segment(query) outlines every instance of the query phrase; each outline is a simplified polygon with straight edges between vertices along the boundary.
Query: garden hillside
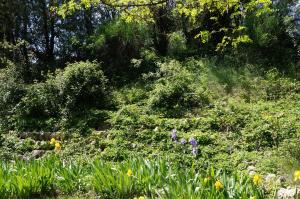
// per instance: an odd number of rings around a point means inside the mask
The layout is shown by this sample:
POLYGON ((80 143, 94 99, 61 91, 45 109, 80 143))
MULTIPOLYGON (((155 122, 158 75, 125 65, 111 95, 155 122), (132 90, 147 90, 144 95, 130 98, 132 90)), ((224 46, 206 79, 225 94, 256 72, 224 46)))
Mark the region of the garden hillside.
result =
POLYGON ((105 82, 97 64, 89 62, 81 62, 67 66, 65 70, 49 78, 46 82, 33 84, 24 89, 24 94, 15 113, 1 119, 2 132, 1 147, 1 183, 0 190, 4 198, 17 196, 24 197, 47 195, 54 197, 58 195, 78 195, 83 198, 100 196, 107 197, 128 198, 140 195, 145 197, 174 198, 181 194, 183 198, 249 198, 251 194, 258 198, 273 198, 279 189, 298 185, 293 176, 300 166, 300 149, 299 145, 300 121, 300 82, 282 75, 276 70, 258 73, 258 69, 250 65, 242 69, 219 66, 212 60, 191 58, 184 61, 164 60, 155 64, 156 71, 143 74, 140 80, 120 88, 112 88, 105 82), (69 118, 79 107, 96 106, 95 102, 106 102, 109 106, 93 108, 69 118), (53 115, 47 115, 47 111, 54 111, 55 106, 65 107, 53 115), (219 179, 222 184, 222 192, 218 191, 214 184, 219 179), (88 101, 84 104, 79 104, 77 95, 88 101), (259 175, 259 186, 253 179, 253 175, 259 175), (74 89, 64 98, 65 89, 74 89), (31 176, 22 180, 21 176, 31 176), (52 104, 50 100, 59 100, 52 104), (68 85, 72 79, 72 86, 68 85))
POLYGON ((300 27, 300 5, 298 1, 244 0, 223 1, 173 0, 156 1, 152 0, 66 0, 62 1, 50 0, 4 0, 0 7, 0 199, 29 198, 46 198, 155 199, 300 199, 300 27))

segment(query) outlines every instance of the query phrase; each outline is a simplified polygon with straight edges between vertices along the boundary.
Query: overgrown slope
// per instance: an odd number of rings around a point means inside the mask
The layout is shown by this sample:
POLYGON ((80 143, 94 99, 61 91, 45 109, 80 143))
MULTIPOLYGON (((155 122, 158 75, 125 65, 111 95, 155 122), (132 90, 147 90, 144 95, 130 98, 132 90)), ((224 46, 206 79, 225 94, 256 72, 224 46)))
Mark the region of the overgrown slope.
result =
MULTIPOLYGON (((10 131, 2 134, 1 147, 1 159, 34 159, 51 155, 54 147, 48 142, 53 136, 61 143, 62 149, 55 153, 62 159, 84 159, 89 163, 99 158, 105 162, 122 162, 134 157, 144 158, 152 160, 159 158, 167 158, 168 163, 176 167, 187 168, 204 173, 211 168, 232 174, 237 172, 248 175, 249 167, 252 173, 267 176, 274 173, 276 184, 266 180, 262 190, 266 197, 273 197, 278 187, 282 187, 294 185, 292 173, 300 167, 299 151, 300 121, 300 82, 282 75, 275 70, 261 72, 255 67, 236 69, 219 66, 213 61, 205 59, 189 59, 185 61, 167 60, 156 63, 156 71, 144 74, 142 78, 135 83, 114 89, 110 97, 112 104, 111 108, 90 109, 82 115, 76 115, 72 120, 73 126, 66 126, 59 132, 39 132, 35 132, 10 131)), ((123 194, 113 187, 114 192, 107 195, 108 199, 115 194, 123 194)), ((155 196, 145 191, 139 192, 150 197, 155 196)), ((51 129, 51 123, 47 124, 44 129, 51 129)), ((174 197, 165 194, 166 199, 174 197)), ((85 187, 83 192, 91 188, 85 187)), ((248 192, 244 197, 250 197, 248 192)), ((36 93, 38 99, 40 93, 36 93)), ((27 121, 21 118, 28 125, 27 121)), ((172 189, 177 187, 172 185, 172 189)), ((33 116, 30 121, 34 120, 33 116)))

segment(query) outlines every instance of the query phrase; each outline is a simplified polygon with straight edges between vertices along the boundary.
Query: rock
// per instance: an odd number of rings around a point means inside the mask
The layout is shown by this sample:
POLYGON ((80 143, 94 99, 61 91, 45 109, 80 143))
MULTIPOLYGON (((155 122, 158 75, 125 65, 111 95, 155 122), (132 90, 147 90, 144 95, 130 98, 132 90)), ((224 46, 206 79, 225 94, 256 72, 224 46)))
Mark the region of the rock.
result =
POLYGON ((29 161, 31 159, 27 156, 23 155, 19 155, 18 158, 25 161, 29 161))
POLYGON ((281 176, 277 179, 276 184, 282 184, 286 182, 286 178, 283 176, 281 176))
POLYGON ((274 174, 267 174, 265 177, 265 181, 268 183, 273 183, 277 180, 274 179, 276 179, 276 175, 274 174))
POLYGON ((257 173, 255 171, 249 171, 249 176, 253 176, 257 173))
MULTIPOLYGON (((280 188, 277 193, 277 198, 280 199, 292 199, 296 198, 297 190, 293 188, 293 189, 280 188)), ((300 198, 299 196, 300 196, 298 193, 298 198, 300 198)))
POLYGON ((42 132, 22 132, 18 134, 18 137, 22 139, 30 138, 34 140, 40 141, 45 140, 50 140, 51 138, 55 138, 57 139, 59 135, 59 132, 52 133, 50 132, 46 132, 40 131, 42 132))
POLYGON ((32 157, 35 158, 39 158, 43 156, 46 152, 45 150, 33 150, 32 153, 32 157))
POLYGON ((247 171, 248 169, 249 174, 250 172, 251 171, 256 171, 256 167, 254 166, 248 166, 247 171))
POLYGON ((272 156, 272 152, 268 151, 264 152, 264 154, 265 158, 267 156, 268 157, 272 156))

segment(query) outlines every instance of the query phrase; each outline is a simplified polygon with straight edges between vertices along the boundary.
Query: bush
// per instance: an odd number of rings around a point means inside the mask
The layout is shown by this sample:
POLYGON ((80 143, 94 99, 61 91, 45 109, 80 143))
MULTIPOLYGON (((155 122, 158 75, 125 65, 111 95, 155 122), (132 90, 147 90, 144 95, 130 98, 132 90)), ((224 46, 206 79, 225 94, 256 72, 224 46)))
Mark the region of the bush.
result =
POLYGON ((186 44, 187 42, 185 36, 183 32, 179 31, 180 32, 174 32, 169 35, 169 41, 168 52, 170 55, 177 56, 182 56, 182 54, 184 54, 187 49, 187 45, 186 44))
MULTIPOLYGON (((55 75, 50 75, 45 82, 34 83, 23 88, 19 87, 19 84, 0 78, 0 81, 6 81, 0 88, 0 92, 2 95, 1 102, 1 110, 8 110, 4 114, 11 123, 12 128, 19 130, 39 130, 43 129, 54 130, 58 130, 58 126, 54 125, 59 119, 63 119, 60 125, 66 125, 71 122, 71 120, 83 114, 92 108, 104 108, 107 104, 106 79, 98 63, 92 63, 87 61, 70 64, 63 70, 58 71, 55 75), (8 111, 11 114, 9 117, 8 111)), ((2 118, 1 123, 5 122, 2 118)))
POLYGON ((88 62, 79 62, 68 65, 63 71, 59 71, 53 79, 51 78, 46 82, 49 84, 54 84, 58 91, 58 96, 60 109, 63 114, 68 115, 77 113, 81 113, 89 108, 94 107, 98 107, 100 108, 105 106, 107 94, 106 87, 106 83, 107 81, 98 63, 86 61, 88 62))
POLYGON ((152 32, 150 31, 150 27, 143 23, 127 23, 121 19, 117 19, 102 25, 100 27, 92 38, 89 47, 92 52, 92 57, 97 60, 101 60, 106 64, 103 68, 107 76, 114 80, 117 85, 123 84, 125 80, 130 80, 134 79, 139 76, 141 68, 138 69, 130 67, 130 61, 134 58, 143 58, 142 49, 147 48, 153 43, 151 36, 152 32))
POLYGON ((20 80, 16 74, 15 68, 14 65, 12 65, 8 67, 8 68, 0 70, 0 97, 1 95, 0 102, 0 110, 3 112, 10 110, 20 101, 25 92, 24 86, 22 84, 22 80, 20 80))
POLYGON ((25 87, 20 80, 13 75, 14 71, 13 67, 8 67, 8 68, 0 70, 0 131, 6 131, 8 128, 8 116, 13 115, 13 114, 16 109, 17 104, 21 101, 22 98, 26 93, 25 87))
POLYGON ((159 110, 167 112, 167 114, 175 115, 179 115, 184 114, 185 110, 197 107, 202 107, 208 104, 209 100, 206 94, 206 90, 200 83, 197 78, 197 73, 196 75, 191 72, 185 68, 178 62, 173 60, 165 63, 160 64, 160 69, 154 74, 151 75, 158 78, 154 85, 154 89, 151 91, 149 101, 149 107, 153 110, 159 110))
POLYGON ((63 70, 58 71, 54 76, 50 76, 45 83, 36 83, 27 87, 27 91, 26 96, 22 98, 21 109, 27 115, 35 115, 37 114, 51 116, 56 116, 63 113, 72 113, 81 112, 90 107, 103 107, 106 93, 106 79, 103 74, 103 73, 98 64, 89 62, 79 62, 70 64, 63 70))
POLYGON ((31 117, 40 116, 50 117, 52 116, 57 117, 59 114, 59 100, 57 95, 59 92, 58 88, 54 85, 46 82, 47 83, 36 83, 28 86, 26 90, 26 94, 22 99, 16 111, 19 115, 27 116, 31 117))
POLYGON ((25 95, 21 98, 20 102, 16 105, 12 115, 9 119, 11 125, 14 130, 22 131, 35 130, 39 130, 54 131, 58 130, 57 122, 59 119, 60 114, 58 93, 58 89, 52 84, 47 83, 40 82, 42 83, 35 83, 27 86, 25 95))
POLYGON ((268 100, 277 100, 298 93, 300 93, 300 86, 299 82, 289 78, 283 77, 281 75, 277 70, 272 70, 268 72, 267 71, 266 79, 262 82, 260 90, 264 90, 265 94, 265 99, 268 100))

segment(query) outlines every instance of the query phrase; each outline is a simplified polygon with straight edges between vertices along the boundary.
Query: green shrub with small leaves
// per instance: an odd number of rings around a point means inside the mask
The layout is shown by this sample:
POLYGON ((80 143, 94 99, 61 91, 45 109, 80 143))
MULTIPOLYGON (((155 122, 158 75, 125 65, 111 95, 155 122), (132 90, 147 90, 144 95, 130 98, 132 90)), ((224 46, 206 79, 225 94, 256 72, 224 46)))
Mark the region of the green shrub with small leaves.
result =
POLYGON ((106 79, 103 73, 99 64, 92 62, 86 61, 88 62, 80 62, 69 64, 63 71, 59 71, 52 80, 50 77, 49 83, 53 82, 53 83, 58 90, 58 97, 60 109, 62 113, 67 115, 71 114, 80 113, 89 108, 94 107, 104 107, 108 95, 107 90, 106 79))
POLYGON ((149 107, 153 110, 157 110, 165 112, 167 115, 178 116, 183 114, 188 109, 190 110, 196 107, 204 107, 209 103, 209 99, 206 95, 206 88, 198 84, 197 83, 197 74, 194 74, 183 66, 182 66, 180 62, 173 60, 160 64, 159 70, 155 73, 149 75, 157 78, 154 84, 153 89, 150 93, 149 103, 149 107))
POLYGON ((261 87, 261 89, 265 91, 265 96, 266 100, 275 100, 299 93, 300 93, 300 83, 294 79, 288 78, 289 77, 284 77, 276 70, 272 70, 266 73, 266 79, 262 82, 261 87))
POLYGON ((49 131, 59 130, 59 126, 64 126, 71 122, 72 119, 85 113, 91 109, 96 108, 100 109, 108 106, 113 103, 108 101, 109 95, 107 88, 107 80, 103 73, 99 64, 95 62, 91 62, 87 61, 70 64, 63 70, 58 70, 55 75, 50 75, 45 82, 38 82, 21 87, 17 82, 12 81, 7 81, 4 76, 2 79, 0 76, 0 81, 6 81, 0 88, 0 93, 3 94, 1 99, 3 103, 0 106, 4 106, 6 107, 0 110, 7 110, 4 113, 4 118, 1 123, 7 122, 8 121, 11 126, 11 128, 22 131, 27 130, 51 130, 49 131), (63 119, 59 124, 58 119, 63 119))

